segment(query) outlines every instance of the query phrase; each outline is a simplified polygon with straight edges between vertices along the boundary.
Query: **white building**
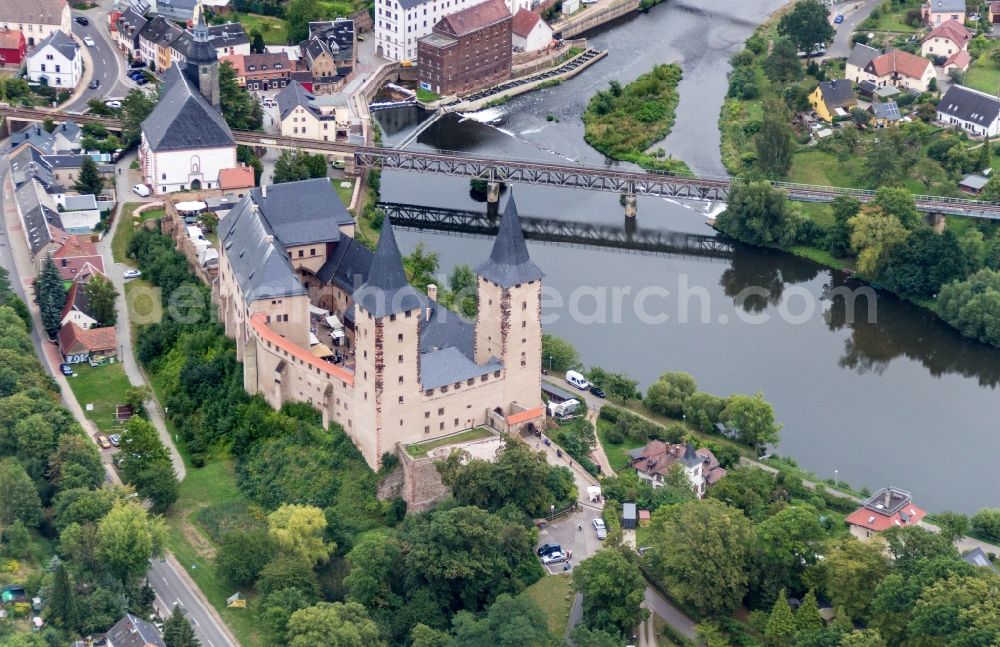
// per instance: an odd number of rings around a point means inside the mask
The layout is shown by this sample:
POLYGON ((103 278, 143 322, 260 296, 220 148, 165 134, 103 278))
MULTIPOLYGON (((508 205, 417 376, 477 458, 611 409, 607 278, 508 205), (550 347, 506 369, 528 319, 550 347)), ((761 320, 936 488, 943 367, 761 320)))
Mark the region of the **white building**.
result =
POLYGON ((221 114, 202 94, 195 83, 175 65, 169 69, 164 79, 165 89, 155 109, 143 123, 139 154, 140 166, 144 182, 158 195, 178 191, 218 188, 220 170, 238 167, 236 156, 236 145, 231 132, 221 114))
POLYGON ((71 32, 71 13, 67 0, 1 0, 0 5, 0 29, 4 30, 11 29, 22 31, 29 48, 33 47, 59 29, 67 34, 71 32))
POLYGON ((346 94, 323 95, 317 96, 310 93, 297 81, 293 81, 276 96, 282 136, 306 138, 327 141, 335 141, 339 135, 343 139, 349 135, 351 120, 346 94))
POLYGON ((659 440, 653 440, 645 446, 628 451, 630 460, 640 480, 648 482, 652 487, 662 487, 676 464, 681 468, 698 497, 702 498, 705 494, 707 487, 713 485, 726 475, 726 470, 720 466, 718 461, 709 448, 696 449, 692 443, 667 444, 659 440))
MULTIPOLYGON (((392 60, 417 62, 417 40, 430 34, 435 24, 443 18, 468 7, 479 4, 484 0, 375 0, 374 29, 378 54, 392 60)), ((520 9, 530 7, 528 0, 504 0, 513 15, 520 9)))
POLYGON ((972 135, 996 137, 1000 134, 1000 101, 994 96, 965 87, 952 84, 937 105, 937 120, 947 126, 961 128, 972 135))
POLYGON ((31 81, 46 84, 50 87, 72 89, 76 87, 82 77, 82 57, 79 51, 79 45, 62 31, 57 30, 39 44, 36 50, 28 57, 27 70, 28 76, 31 81))
POLYGON ((538 51, 546 48, 552 40, 553 30, 538 14, 521 7, 513 17, 512 28, 512 44, 515 51, 529 52, 538 51))

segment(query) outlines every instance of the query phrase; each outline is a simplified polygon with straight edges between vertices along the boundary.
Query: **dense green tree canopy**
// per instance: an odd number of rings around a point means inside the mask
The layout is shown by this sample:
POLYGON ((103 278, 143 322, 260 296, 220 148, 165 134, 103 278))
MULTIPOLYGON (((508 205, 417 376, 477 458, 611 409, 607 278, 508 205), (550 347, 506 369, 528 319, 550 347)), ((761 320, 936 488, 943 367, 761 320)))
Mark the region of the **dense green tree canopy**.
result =
POLYGON ((583 605, 584 621, 589 628, 623 636, 627 635, 636 624, 645 617, 645 611, 639 607, 644 598, 646 583, 639 568, 619 549, 607 549, 598 552, 578 565, 574 570, 573 575, 577 588, 583 595, 583 605))
POLYGON ((789 211, 786 194, 763 182, 750 183, 735 183, 730 192, 726 210, 717 218, 717 227, 726 234, 748 244, 764 246, 778 246, 788 227, 789 211))
POLYGON ((824 46, 832 40, 835 32, 829 20, 829 11, 825 5, 817 0, 803 0, 795 5, 793 9, 782 17, 778 25, 778 32, 787 37, 798 47, 799 51, 812 52, 816 45, 824 46))

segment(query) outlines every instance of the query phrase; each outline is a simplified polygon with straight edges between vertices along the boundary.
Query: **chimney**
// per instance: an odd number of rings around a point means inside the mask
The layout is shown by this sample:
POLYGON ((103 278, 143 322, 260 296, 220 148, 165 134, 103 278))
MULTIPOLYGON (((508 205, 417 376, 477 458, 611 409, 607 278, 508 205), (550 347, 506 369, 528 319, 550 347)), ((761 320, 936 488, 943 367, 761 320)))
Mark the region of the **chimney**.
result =
POLYGON ((436 302, 437 298, 437 286, 434 284, 429 284, 427 287, 427 295, 431 300, 436 302))
POLYGON ((432 312, 432 308, 429 306, 425 308, 425 320, 428 321, 431 317, 432 312))
POLYGON ((261 187, 261 197, 266 200, 267 194, 267 185, 262 184, 261 187))
POLYGON ((884 505, 887 510, 890 506, 891 496, 891 492, 890 488, 887 487, 884 499, 884 505))
POLYGON ((274 240, 274 236, 271 234, 267 234, 265 237, 265 242, 268 244, 273 244, 274 240))

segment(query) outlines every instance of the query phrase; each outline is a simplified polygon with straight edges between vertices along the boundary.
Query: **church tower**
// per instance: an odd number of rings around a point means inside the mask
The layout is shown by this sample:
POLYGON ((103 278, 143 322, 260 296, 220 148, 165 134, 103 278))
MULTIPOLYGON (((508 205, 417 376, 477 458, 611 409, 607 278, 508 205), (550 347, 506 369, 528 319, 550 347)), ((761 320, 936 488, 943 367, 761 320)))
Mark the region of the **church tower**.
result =
POLYGON ((530 259, 523 235, 512 191, 504 210, 496 239, 489 258, 476 269, 478 280, 478 314, 475 333, 475 361, 481 364, 493 357, 499 358, 505 366, 504 388, 505 406, 515 402, 528 409, 540 404, 541 360, 541 280, 544 275, 530 259))
POLYGON ((355 371, 353 425, 360 430, 372 430, 368 433, 356 435, 362 452, 370 465, 379 465, 383 453, 393 451, 396 442, 413 422, 403 413, 415 406, 421 392, 419 380, 419 323, 426 298, 410 285, 406 279, 401 256, 390 221, 385 219, 366 282, 355 291, 355 371))
POLYGON ((219 63, 217 53, 211 43, 211 36, 203 18, 203 14, 199 14, 199 20, 193 30, 193 42, 188 52, 183 72, 188 79, 198 88, 200 92, 214 107, 219 108, 220 104, 219 63))

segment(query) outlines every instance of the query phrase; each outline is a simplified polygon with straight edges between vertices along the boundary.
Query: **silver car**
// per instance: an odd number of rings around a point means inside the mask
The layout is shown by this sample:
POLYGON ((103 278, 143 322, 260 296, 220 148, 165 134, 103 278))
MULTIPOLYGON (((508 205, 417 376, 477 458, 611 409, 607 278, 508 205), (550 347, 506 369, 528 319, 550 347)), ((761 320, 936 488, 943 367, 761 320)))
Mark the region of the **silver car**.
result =
POLYGON ((607 535, 607 531, 603 519, 599 518, 595 518, 593 521, 593 525, 596 531, 598 540, 602 540, 606 539, 607 535))
POLYGON ((561 551, 556 551, 546 555, 541 558, 542 563, 546 565, 554 564, 562 562, 566 560, 566 554, 561 551))

